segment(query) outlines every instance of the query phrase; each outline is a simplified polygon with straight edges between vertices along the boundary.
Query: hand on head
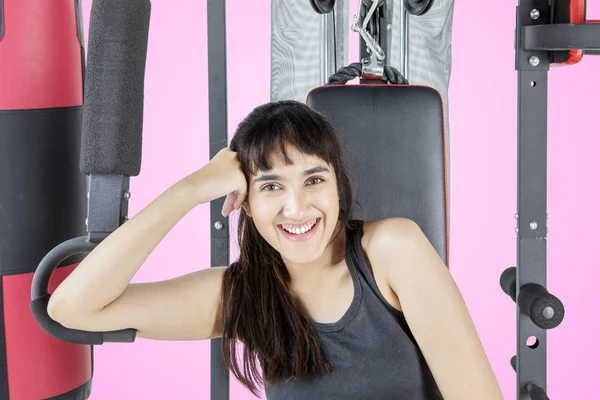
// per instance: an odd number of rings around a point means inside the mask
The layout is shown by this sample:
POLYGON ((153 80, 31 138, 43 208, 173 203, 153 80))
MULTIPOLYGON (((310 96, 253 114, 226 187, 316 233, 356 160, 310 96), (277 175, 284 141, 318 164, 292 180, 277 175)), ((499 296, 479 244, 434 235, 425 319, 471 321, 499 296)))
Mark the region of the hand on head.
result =
POLYGON ((226 198, 222 210, 222 215, 226 217, 234 210, 240 209, 246 197, 247 189, 247 182, 244 174, 241 168, 237 153, 227 147, 222 149, 202 168, 186 178, 194 188, 194 195, 198 196, 200 204, 210 202, 226 195, 226 198))
POLYGON ((233 191, 228 194, 227 195, 223 205, 222 212, 222 216, 226 217, 235 210, 239 209, 242 205, 245 199, 245 193, 241 193, 237 190, 233 191))

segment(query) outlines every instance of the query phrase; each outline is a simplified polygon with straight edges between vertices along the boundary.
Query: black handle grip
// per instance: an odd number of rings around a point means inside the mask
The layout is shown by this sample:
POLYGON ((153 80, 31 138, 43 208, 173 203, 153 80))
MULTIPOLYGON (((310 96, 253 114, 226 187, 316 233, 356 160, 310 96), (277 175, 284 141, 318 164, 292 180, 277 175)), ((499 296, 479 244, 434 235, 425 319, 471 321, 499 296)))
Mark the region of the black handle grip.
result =
MULTIPOLYGON (((542 286, 535 284, 528 284, 520 289, 518 301, 519 306, 524 313, 529 316, 534 324, 543 329, 552 329, 560 325, 564 317, 564 307, 561 301, 556 297, 551 294, 542 286)), ((513 299, 517 303, 516 294, 516 267, 510 267, 503 272, 500 279, 500 285, 503 291, 513 299)))
POLYGON ((560 325, 564 317, 564 307, 561 301, 556 297, 551 294, 542 286, 535 284, 529 284, 521 288, 518 300, 519 306, 531 319, 534 324, 543 329, 552 329, 560 325))
MULTIPOLYGON (((531 400, 549 400, 547 395, 543 388, 541 388, 536 382, 531 382, 527 384, 527 390, 530 396, 531 400)), ((517 367, 517 357, 516 355, 511 358, 510 362, 512 367, 516 373, 517 367)))
POLYGON ((86 237, 79 237, 61 243, 49 252, 42 260, 35 271, 32 282, 30 307, 37 322, 46 332, 55 338, 69 343, 80 344, 99 345, 105 342, 134 342, 137 332, 134 328, 115 331, 99 332, 93 332, 71 329, 65 327, 54 320, 49 316, 47 308, 51 295, 47 292, 51 275, 59 264, 72 255, 91 252, 96 245, 88 241, 86 237))
POLYGON ((527 389, 529 394, 531 398, 531 400, 549 400, 549 398, 546 393, 545 390, 538 385, 534 382, 530 382, 527 386, 527 389))
POLYGON ((508 295, 516 302, 516 267, 510 267, 503 272, 500 278, 500 285, 503 291, 508 295))

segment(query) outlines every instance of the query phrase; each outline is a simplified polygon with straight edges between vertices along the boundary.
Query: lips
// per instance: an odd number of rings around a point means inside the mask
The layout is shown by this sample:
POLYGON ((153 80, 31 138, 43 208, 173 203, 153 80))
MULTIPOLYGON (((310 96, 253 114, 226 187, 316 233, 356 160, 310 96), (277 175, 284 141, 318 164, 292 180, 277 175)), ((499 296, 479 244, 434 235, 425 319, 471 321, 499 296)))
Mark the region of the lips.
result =
POLYGON ((302 224, 280 224, 281 227, 288 232, 294 234, 302 234, 308 231, 313 228, 316 223, 318 219, 319 218, 315 218, 306 222, 302 224))
POLYGON ((321 223, 321 218, 316 218, 305 223, 301 225, 296 225, 295 229, 291 229, 293 233, 288 232, 286 229, 294 228, 294 225, 281 224, 277 225, 279 230, 283 235, 287 239, 295 242, 308 240, 314 235, 321 223), (299 227, 303 227, 301 231, 299 227), (311 227, 305 231, 304 229, 311 227))

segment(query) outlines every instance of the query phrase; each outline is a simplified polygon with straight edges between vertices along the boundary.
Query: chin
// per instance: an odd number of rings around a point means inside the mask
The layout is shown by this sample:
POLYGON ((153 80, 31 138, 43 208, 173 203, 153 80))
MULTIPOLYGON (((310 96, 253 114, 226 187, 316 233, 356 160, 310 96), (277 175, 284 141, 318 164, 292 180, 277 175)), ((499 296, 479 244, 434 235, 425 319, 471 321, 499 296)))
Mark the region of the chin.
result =
POLYGON ((322 252, 306 254, 306 253, 302 254, 296 253, 294 254, 290 252, 279 252, 284 260, 296 264, 308 264, 316 262, 322 255, 322 252))

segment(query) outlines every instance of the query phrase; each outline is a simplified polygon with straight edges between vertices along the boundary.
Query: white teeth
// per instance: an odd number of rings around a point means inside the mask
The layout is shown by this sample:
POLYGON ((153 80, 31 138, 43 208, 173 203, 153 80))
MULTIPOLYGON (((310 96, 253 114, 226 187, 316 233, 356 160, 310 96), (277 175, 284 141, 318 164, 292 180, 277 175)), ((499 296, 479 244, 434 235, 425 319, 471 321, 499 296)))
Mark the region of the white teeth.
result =
POLYGON ((282 228, 288 232, 297 235, 305 233, 311 229, 316 224, 317 220, 316 219, 314 220, 309 222, 299 227, 296 227, 288 225, 282 225, 282 228))

